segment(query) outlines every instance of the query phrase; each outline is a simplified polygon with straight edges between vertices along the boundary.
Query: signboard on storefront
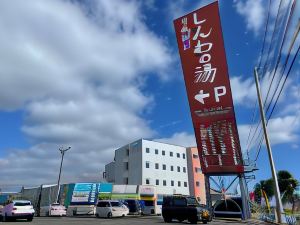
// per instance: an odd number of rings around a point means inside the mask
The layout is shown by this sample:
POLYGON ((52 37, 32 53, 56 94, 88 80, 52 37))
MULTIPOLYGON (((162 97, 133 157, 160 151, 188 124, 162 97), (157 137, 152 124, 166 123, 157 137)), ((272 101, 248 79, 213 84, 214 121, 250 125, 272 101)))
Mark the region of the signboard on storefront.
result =
POLYGON ((74 188, 71 201, 71 205, 80 205, 84 204, 88 205, 90 204, 94 204, 97 202, 98 194, 98 185, 100 184, 94 183, 76 183, 74 187, 74 188))
POLYGON ((202 170, 204 174, 229 173, 239 173, 243 172, 243 168, 242 157, 236 123, 231 91, 221 26, 218 5, 218 1, 204 7, 175 20, 174 23, 180 56, 190 108, 200 159, 202 170))

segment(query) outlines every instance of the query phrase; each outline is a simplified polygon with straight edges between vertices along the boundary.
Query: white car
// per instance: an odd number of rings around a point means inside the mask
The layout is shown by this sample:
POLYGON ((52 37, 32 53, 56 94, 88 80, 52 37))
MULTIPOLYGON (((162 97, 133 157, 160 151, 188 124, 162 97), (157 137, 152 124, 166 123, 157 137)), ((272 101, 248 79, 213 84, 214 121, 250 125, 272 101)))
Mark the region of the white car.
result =
POLYGON ((98 201, 96 209, 96 217, 103 217, 107 218, 118 217, 123 217, 128 215, 129 214, 129 210, 127 206, 125 206, 122 202, 113 200, 100 200, 102 201, 98 201))
POLYGON ((5 221, 19 219, 27 219, 27 221, 32 221, 34 216, 35 211, 34 210, 32 205, 30 201, 24 200, 12 200, 14 201, 9 201, 6 203, 1 211, 2 211, 2 220, 5 221))
POLYGON ((43 216, 66 216, 66 207, 58 203, 54 203, 48 206, 41 207, 40 211, 40 215, 43 216))

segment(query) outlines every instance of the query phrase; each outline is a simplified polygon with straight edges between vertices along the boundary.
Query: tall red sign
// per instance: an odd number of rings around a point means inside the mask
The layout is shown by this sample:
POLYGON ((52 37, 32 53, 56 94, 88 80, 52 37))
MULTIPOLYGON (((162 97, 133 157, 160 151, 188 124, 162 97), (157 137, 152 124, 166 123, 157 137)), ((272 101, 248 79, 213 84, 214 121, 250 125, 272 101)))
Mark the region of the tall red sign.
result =
POLYGON ((185 81, 192 119, 203 173, 209 174, 224 173, 239 173, 243 172, 243 168, 242 157, 238 135, 233 104, 225 52, 219 15, 218 2, 215 2, 175 20, 174 23, 179 50, 185 81))

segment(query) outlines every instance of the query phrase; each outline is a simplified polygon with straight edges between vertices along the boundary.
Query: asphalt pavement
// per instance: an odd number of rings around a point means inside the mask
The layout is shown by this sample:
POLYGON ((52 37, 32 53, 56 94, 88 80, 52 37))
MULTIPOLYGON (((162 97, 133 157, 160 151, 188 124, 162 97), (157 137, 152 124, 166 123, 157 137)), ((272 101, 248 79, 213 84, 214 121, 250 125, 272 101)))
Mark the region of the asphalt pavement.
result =
MULTIPOLYGON (((0 222, 0 225, 4 224, 11 225, 17 224, 44 225, 93 225, 93 224, 97 225, 101 224, 102 225, 143 225, 162 224, 166 224, 161 216, 155 216, 133 217, 129 216, 124 218, 100 219, 93 217, 39 217, 35 217, 32 222, 28 222, 24 220, 19 220, 15 222, 0 222)), ((215 225, 229 224, 236 225, 242 224, 253 225, 263 225, 268 224, 262 222, 253 220, 245 221, 238 220, 232 219, 216 219, 208 224, 215 225)), ((186 221, 180 223, 174 220, 172 224, 190 224, 186 221)), ((200 221, 198 224, 202 224, 200 221)))

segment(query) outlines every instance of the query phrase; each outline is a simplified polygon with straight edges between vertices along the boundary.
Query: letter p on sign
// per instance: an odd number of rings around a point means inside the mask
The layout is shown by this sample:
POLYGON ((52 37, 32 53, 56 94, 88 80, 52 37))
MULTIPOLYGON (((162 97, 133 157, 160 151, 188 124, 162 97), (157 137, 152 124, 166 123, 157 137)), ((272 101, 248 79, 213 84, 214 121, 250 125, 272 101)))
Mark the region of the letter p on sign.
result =
POLYGON ((214 90, 215 98, 216 102, 220 102, 220 101, 219 97, 224 96, 226 93, 226 88, 225 86, 221 86, 219 87, 215 87, 214 90))

